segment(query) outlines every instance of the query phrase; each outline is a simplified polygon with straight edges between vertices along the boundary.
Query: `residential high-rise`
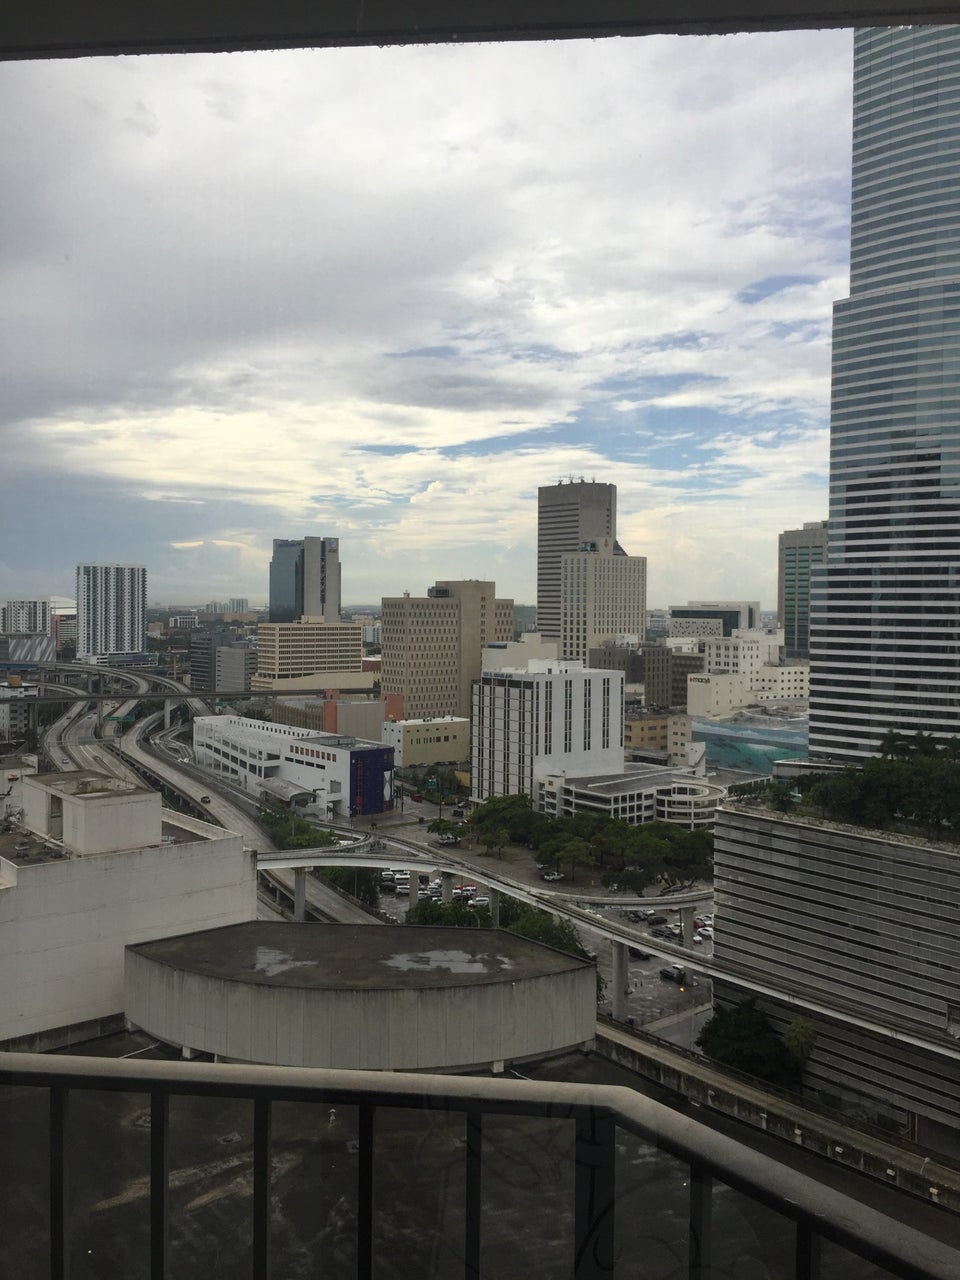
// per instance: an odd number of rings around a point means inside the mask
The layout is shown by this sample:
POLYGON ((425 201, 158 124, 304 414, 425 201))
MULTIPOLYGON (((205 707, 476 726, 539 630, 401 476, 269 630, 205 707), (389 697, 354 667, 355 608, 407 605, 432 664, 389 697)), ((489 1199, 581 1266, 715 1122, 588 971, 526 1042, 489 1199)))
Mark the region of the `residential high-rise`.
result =
POLYGON ((334 624, 340 620, 341 596, 341 573, 338 538, 308 537, 298 540, 274 539, 269 582, 269 622, 291 622, 308 615, 334 624))
POLYGON ((83 564, 77 566, 77 658, 141 652, 144 648, 147 581, 147 569, 142 565, 83 564))
POLYGON ((857 31, 855 43, 850 297, 836 304, 834 316, 828 564, 814 574, 811 613, 810 751, 813 756, 854 760, 876 754, 884 731, 926 732, 943 741, 960 733, 960 263, 960 28, 898 26, 857 31))
POLYGON ((784 658, 805 658, 809 656, 810 605, 811 570, 827 561, 827 521, 806 522, 802 529, 784 531, 779 536, 778 575, 778 621, 784 632, 784 658))
POLYGON ((497 600, 494 581, 440 581, 423 597, 404 596, 382 599, 382 664, 381 685, 383 692, 403 694, 405 718, 412 719, 471 715, 471 683, 481 677, 481 647, 491 642, 510 641, 513 634, 513 600, 497 600))
POLYGON ((49 598, 8 601, 0 607, 0 633, 9 634, 51 634, 51 603, 49 598))
POLYGON ((538 490, 537 617, 537 629, 545 639, 559 640, 561 635, 561 559, 564 554, 578 552, 584 542, 595 542, 601 549, 623 554, 616 542, 616 485, 573 479, 550 486, 542 486, 538 490))
POLYGON ((646 557, 615 554, 612 546, 602 550, 595 541, 582 543, 579 550, 561 556, 561 616, 560 653, 563 658, 586 660, 592 647, 622 635, 634 636, 639 643, 644 639, 646 607, 646 557))

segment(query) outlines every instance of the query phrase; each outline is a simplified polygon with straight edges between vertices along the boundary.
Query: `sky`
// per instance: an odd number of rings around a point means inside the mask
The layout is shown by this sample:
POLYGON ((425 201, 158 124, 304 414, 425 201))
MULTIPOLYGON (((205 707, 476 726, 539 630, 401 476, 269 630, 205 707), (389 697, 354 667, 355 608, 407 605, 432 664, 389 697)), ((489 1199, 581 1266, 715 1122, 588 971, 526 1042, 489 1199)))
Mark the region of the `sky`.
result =
POLYGON ((197 603, 239 595, 264 603, 273 537, 339 536, 345 603, 369 603, 446 578, 493 578, 499 595, 534 604, 537 487, 571 475, 618 485, 618 536, 628 553, 647 556, 650 606, 701 598, 751 598, 776 606, 777 532, 826 517, 831 303, 848 292, 851 33, 810 33, 120 58, 0 64, 0 429, 0 599, 72 593, 77 562, 146 563, 151 602, 197 603))

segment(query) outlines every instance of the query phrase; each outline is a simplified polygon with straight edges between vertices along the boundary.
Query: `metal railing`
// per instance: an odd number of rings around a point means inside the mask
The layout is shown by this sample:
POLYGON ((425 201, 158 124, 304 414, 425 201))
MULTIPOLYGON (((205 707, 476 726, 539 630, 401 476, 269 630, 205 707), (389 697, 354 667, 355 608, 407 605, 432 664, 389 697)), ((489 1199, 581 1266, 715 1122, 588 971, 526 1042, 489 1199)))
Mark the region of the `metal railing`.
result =
MULTIPOLYGON (((627 1135, 679 1162, 686 1201, 678 1207, 686 1222, 686 1260, 663 1273, 644 1269, 643 1274, 706 1280, 713 1276, 715 1190, 720 1186, 734 1189, 753 1205, 775 1211, 789 1259, 784 1274, 795 1280, 830 1280, 846 1273, 820 1265, 824 1241, 906 1280, 954 1280, 960 1272, 960 1253, 931 1234, 889 1216, 681 1113, 623 1087, 495 1079, 2 1053, 0 1057, 0 1085, 47 1091, 49 1102, 49 1269, 52 1280, 68 1276, 72 1237, 79 1229, 71 1184, 84 1177, 71 1136, 71 1102, 79 1090, 147 1095, 149 1104, 149 1228, 143 1232, 151 1280, 177 1275, 171 1263, 170 1164, 170 1103, 175 1098, 244 1100, 252 1105, 251 1255, 247 1272, 259 1280, 271 1276, 272 1128, 276 1105, 293 1102, 356 1109, 354 1185, 349 1191, 356 1197, 356 1273, 361 1280, 373 1280, 377 1255, 375 1161, 382 1113, 387 1109, 418 1113, 426 1125, 434 1112, 461 1117, 461 1238, 452 1243, 466 1280, 497 1274, 483 1265, 486 1129, 508 1116, 520 1127, 532 1118, 572 1123, 570 1194, 572 1225, 570 1254, 562 1271, 578 1280, 597 1280, 615 1276, 623 1237, 644 1230, 633 1209, 623 1214, 622 1155, 627 1135)), ((11 1211, 7 1196, 0 1214, 11 1211)))

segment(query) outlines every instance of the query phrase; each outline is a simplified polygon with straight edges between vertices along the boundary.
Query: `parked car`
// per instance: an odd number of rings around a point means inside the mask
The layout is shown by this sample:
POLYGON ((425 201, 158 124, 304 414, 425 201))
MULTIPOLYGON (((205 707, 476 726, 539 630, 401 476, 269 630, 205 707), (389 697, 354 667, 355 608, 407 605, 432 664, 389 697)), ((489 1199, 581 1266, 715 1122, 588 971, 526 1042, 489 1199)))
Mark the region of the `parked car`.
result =
POLYGON ((562 872, 554 870, 546 871, 541 874, 541 879, 546 882, 557 882, 563 880, 564 876, 562 872))
POLYGON ((211 802, 211 797, 208 795, 202 795, 200 798, 201 803, 208 804, 211 802))
POLYGON ((422 802, 423 798, 422 793, 416 791, 411 794, 411 800, 417 802, 422 802))
POLYGON ((660 968, 659 975, 661 980, 673 982, 681 985, 685 983, 686 979, 686 973, 684 967, 676 964, 660 968))
POLYGON ((667 924, 668 920, 667 916, 662 914, 652 913, 646 917, 646 921, 649 927, 659 926, 663 926, 667 924))
POLYGON ((490 898, 485 895, 479 895, 470 899, 467 904, 468 908, 490 907, 490 898))
POLYGON ((636 947, 631 946, 627 948, 630 958, 643 961, 650 960, 652 957, 650 953, 636 947))

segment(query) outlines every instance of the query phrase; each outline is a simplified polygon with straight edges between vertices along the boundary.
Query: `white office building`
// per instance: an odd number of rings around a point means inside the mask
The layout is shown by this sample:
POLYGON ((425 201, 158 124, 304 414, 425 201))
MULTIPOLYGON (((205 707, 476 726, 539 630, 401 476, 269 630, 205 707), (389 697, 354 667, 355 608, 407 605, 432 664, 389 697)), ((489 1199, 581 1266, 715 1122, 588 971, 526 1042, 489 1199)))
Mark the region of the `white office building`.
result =
POLYGON ((612 773, 623 769, 623 673, 585 669, 580 661, 531 660, 525 669, 485 671, 473 689, 472 796, 479 801, 497 795, 528 794, 536 805, 542 779, 549 773, 612 773))
POLYGON ((118 654, 137 653, 144 649, 147 582, 147 569, 141 565, 97 564, 80 564, 77 568, 77 658, 81 660, 118 654))

